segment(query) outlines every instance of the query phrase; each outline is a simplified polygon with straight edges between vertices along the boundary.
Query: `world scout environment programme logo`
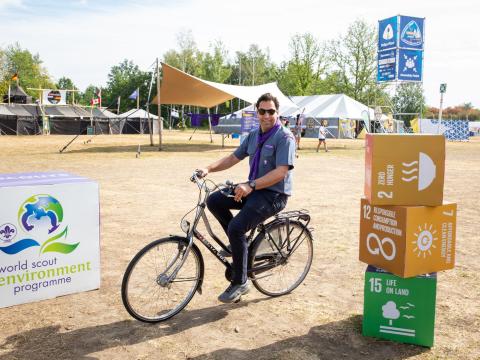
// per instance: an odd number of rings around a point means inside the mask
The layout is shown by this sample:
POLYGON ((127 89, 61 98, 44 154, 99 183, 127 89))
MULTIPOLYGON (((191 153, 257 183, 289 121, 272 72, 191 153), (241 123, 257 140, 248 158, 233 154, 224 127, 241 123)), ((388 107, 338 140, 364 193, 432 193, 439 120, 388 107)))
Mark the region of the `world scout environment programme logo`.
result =
POLYGON ((20 229, 30 235, 26 238, 13 242, 17 234, 17 229, 13 225, 8 223, 0 226, 0 251, 10 255, 16 254, 28 248, 36 246, 40 247, 39 253, 54 252, 66 254, 73 252, 80 243, 70 244, 61 241, 66 239, 68 232, 68 225, 62 231, 62 223, 64 216, 63 208, 58 200, 47 194, 38 194, 30 197, 20 206, 18 213, 18 224, 20 229))

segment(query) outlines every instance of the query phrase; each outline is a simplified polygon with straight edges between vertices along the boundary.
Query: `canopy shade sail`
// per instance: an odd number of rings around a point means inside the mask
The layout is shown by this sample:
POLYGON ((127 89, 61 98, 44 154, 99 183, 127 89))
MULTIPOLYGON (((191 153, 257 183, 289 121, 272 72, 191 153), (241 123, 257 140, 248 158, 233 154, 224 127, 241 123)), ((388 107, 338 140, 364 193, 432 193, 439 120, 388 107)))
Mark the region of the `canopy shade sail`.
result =
MULTIPOLYGON (((276 83, 271 83, 255 86, 242 86, 222 84, 204 80, 188 74, 166 64, 162 63, 163 73, 163 78, 160 90, 160 100, 161 104, 191 105, 209 108, 227 101, 234 98, 238 98, 254 104, 261 95, 268 92, 277 97, 280 103, 296 109, 298 107, 279 90, 276 83)), ((158 104, 158 94, 152 101, 153 104, 158 104)))

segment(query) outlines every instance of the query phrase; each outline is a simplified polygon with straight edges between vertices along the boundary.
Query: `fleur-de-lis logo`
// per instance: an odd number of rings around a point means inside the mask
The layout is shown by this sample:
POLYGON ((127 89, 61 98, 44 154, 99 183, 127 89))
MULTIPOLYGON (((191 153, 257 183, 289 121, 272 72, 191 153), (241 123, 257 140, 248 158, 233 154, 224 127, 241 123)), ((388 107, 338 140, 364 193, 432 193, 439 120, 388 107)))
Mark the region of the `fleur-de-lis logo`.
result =
POLYGON ((14 239, 17 233, 16 227, 14 225, 7 223, 8 224, 3 224, 0 228, 0 240, 4 241, 5 242, 9 242, 14 239))

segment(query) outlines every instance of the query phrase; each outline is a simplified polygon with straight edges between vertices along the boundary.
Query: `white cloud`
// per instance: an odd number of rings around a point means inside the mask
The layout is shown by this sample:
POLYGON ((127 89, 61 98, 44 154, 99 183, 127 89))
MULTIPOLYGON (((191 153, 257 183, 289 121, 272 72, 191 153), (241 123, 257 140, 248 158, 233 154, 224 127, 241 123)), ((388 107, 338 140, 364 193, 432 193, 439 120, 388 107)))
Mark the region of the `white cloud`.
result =
POLYGON ((24 5, 22 0, 0 0, 0 10, 2 10, 12 8, 25 8, 25 5, 24 5))

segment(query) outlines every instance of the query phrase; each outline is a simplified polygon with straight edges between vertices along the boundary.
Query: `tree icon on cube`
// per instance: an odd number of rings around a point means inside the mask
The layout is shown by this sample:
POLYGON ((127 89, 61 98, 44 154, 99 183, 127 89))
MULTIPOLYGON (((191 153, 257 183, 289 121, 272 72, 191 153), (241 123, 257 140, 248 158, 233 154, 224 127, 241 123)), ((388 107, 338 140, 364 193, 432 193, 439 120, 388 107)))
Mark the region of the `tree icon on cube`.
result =
POLYGON ((382 306, 382 314, 384 318, 389 319, 389 324, 391 327, 392 323, 392 320, 398 319, 400 317, 400 313, 396 306, 396 303, 392 301, 388 301, 385 305, 382 306))

